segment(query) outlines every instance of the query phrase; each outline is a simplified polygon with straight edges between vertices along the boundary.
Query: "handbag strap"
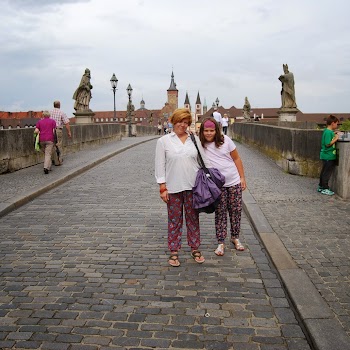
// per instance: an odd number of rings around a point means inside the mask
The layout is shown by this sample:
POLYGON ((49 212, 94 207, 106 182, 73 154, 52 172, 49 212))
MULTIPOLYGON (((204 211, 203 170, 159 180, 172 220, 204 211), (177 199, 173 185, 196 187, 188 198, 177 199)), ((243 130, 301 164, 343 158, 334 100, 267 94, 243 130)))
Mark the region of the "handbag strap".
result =
POLYGON ((195 146, 197 150, 199 159, 199 164, 204 171, 205 173, 210 175, 209 171, 208 171, 207 167, 206 167, 201 154, 199 149, 195 138, 193 133, 190 133, 190 135, 191 139, 195 146))

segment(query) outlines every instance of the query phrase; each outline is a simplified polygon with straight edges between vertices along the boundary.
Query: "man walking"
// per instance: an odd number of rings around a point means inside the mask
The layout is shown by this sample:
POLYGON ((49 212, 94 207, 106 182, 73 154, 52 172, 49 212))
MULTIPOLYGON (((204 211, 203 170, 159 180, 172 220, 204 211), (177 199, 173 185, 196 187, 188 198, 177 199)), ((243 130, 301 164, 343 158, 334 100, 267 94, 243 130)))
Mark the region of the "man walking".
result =
POLYGON ((54 147, 52 154, 52 158, 54 165, 58 166, 62 164, 63 160, 62 140, 63 132, 63 126, 65 126, 67 131, 68 137, 71 138, 71 132, 70 128, 69 119, 64 112, 60 110, 60 101, 54 101, 54 108, 50 113, 50 117, 56 121, 56 128, 57 140, 56 147, 54 147))
POLYGON ((213 117, 219 124, 222 129, 223 123, 222 116, 220 112, 219 112, 217 107, 214 107, 213 117))

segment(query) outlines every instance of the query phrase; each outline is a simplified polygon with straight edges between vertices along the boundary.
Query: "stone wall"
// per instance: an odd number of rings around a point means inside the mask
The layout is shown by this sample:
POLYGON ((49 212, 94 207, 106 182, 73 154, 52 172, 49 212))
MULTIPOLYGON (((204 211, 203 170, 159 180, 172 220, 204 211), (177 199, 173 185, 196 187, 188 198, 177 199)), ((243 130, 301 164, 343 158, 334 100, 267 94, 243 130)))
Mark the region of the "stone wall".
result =
POLYGON ((235 123, 230 126, 230 132, 232 137, 238 141, 252 145, 271 158, 282 168, 288 173, 313 177, 318 177, 320 172, 321 164, 319 159, 322 131, 315 129, 303 129, 264 124, 258 123, 235 123))
MULTIPOLYGON (((11 172, 43 162, 43 153, 34 151, 34 143, 33 128, 0 130, 0 173, 11 172)), ((68 139, 65 128, 63 131, 63 148, 65 154, 75 152, 93 146, 116 140, 121 140, 123 132, 121 124, 99 124, 71 125, 72 138, 68 139)), ((137 136, 156 135, 156 128, 151 126, 137 126, 137 136)))

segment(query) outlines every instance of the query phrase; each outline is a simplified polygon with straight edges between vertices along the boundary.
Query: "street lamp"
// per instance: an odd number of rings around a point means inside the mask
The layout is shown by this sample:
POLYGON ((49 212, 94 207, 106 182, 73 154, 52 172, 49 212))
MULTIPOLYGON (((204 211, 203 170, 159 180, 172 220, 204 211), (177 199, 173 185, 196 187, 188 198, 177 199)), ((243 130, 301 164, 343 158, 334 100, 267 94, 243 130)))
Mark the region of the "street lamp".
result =
POLYGON ((127 90, 128 98, 127 112, 128 118, 128 127, 129 131, 128 132, 130 138, 132 135, 132 117, 133 107, 131 97, 133 89, 132 88, 130 84, 129 84, 126 90, 127 90))
POLYGON ((216 106, 219 107, 219 101, 218 96, 215 101, 216 102, 216 106))
POLYGON ((115 94, 117 87, 118 80, 113 72, 112 78, 110 80, 113 91, 114 97, 114 121, 116 121, 116 109, 115 98, 115 94))

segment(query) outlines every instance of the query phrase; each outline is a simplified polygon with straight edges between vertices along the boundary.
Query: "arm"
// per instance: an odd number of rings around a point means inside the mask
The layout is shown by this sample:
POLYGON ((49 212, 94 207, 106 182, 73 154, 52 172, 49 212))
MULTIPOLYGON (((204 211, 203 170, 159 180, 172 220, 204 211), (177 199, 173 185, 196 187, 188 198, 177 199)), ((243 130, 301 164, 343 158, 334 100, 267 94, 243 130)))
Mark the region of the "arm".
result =
POLYGON ((330 142, 331 143, 326 144, 327 149, 328 148, 332 146, 333 146, 334 143, 338 141, 339 137, 338 133, 335 133, 334 137, 333 138, 330 142))
POLYGON ((243 164, 237 150, 235 148, 230 154, 237 168, 238 172, 240 176, 241 182, 242 190, 245 190, 246 188, 246 182, 244 173, 243 164))
POLYGON ((166 173, 166 162, 165 151, 163 143, 161 139, 160 138, 157 142, 156 150, 155 163, 155 175, 157 182, 159 185, 160 196, 163 201, 167 203, 169 199, 168 192, 166 185, 165 177, 166 173))
POLYGON ((35 134, 38 134, 40 132, 38 128, 36 127, 34 131, 35 134))
POLYGON ((69 124, 69 122, 65 124, 65 125, 67 132, 69 138, 71 138, 71 137, 70 122, 69 124))

